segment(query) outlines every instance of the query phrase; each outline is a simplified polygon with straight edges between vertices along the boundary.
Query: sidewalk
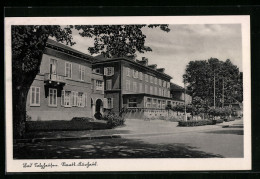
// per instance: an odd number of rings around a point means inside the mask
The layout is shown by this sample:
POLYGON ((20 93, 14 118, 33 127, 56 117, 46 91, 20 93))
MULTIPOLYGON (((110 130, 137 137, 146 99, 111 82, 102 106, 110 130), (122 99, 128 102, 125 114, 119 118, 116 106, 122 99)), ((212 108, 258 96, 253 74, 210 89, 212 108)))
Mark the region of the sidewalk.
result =
POLYGON ((114 138, 129 137, 147 136, 162 135, 167 135, 174 134, 195 132, 213 130, 220 129, 223 127, 239 125, 243 125, 243 119, 223 123, 215 125, 200 126, 194 127, 177 127, 178 122, 172 122, 159 120, 147 121, 135 119, 126 120, 126 124, 127 125, 113 129, 97 130, 73 131, 62 131, 40 132, 33 132, 27 133, 24 139, 19 139, 15 141, 15 143, 38 142, 44 141, 73 140, 81 140, 86 139, 84 140, 101 139, 114 138))

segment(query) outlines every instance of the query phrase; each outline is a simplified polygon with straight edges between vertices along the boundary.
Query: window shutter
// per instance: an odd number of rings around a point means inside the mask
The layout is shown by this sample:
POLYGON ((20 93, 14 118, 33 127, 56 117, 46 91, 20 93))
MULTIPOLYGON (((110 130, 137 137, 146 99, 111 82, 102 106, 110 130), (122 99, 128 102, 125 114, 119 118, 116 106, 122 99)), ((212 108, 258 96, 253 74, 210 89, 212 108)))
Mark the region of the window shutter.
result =
POLYGON ((111 98, 111 108, 113 108, 113 98, 111 98))
POLYGON ((64 102, 65 90, 62 90, 61 101, 61 106, 64 106, 64 102))
POLYGON ((104 71, 104 75, 107 75, 107 68, 105 66, 104 71))
POLYGON ((87 93, 85 93, 85 106, 87 106, 87 93))
POLYGON ((78 92, 75 92, 75 106, 78 106, 78 92))
POLYGON ((85 93, 83 93, 82 98, 82 107, 85 107, 85 93))
POLYGON ((106 108, 107 110, 108 106, 107 98, 104 98, 104 108, 106 108))
POLYGON ((111 67, 111 76, 114 75, 114 67, 111 67))
POLYGON ((70 101, 69 106, 72 106, 73 102, 73 95, 71 91, 70 96, 70 101))

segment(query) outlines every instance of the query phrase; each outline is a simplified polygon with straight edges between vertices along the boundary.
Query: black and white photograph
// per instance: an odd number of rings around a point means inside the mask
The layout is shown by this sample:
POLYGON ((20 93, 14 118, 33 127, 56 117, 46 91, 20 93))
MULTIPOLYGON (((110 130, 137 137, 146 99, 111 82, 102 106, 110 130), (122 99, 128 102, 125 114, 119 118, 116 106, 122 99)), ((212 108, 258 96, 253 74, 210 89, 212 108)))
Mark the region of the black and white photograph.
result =
POLYGON ((251 170, 251 111, 250 62, 250 16, 191 16, 151 17, 35 17, 5 18, 5 74, 6 104, 6 162, 7 172, 53 172, 76 171, 144 171, 228 170, 251 170))

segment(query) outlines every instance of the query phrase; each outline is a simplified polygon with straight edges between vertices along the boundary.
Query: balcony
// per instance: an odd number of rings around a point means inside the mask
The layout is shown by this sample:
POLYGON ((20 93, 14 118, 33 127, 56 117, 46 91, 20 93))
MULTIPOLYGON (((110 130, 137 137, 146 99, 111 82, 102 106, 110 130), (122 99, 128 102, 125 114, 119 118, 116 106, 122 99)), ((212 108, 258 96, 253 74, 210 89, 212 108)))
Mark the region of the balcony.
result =
POLYGON ((65 81, 64 76, 59 75, 55 74, 51 74, 47 73, 44 75, 44 81, 49 83, 49 84, 64 85, 65 83, 65 81))

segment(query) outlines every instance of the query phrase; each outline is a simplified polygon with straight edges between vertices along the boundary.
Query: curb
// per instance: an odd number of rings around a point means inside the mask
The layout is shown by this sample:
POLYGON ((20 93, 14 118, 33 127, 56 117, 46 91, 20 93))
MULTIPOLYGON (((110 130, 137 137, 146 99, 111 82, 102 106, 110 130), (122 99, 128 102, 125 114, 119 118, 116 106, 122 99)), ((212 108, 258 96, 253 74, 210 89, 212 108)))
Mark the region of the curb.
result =
POLYGON ((38 142, 55 141, 62 141, 79 140, 87 140, 102 139, 117 138, 121 138, 121 136, 119 135, 109 135, 107 136, 94 136, 78 137, 68 137, 52 138, 42 138, 26 139, 18 139, 14 140, 14 143, 34 143, 38 142))

